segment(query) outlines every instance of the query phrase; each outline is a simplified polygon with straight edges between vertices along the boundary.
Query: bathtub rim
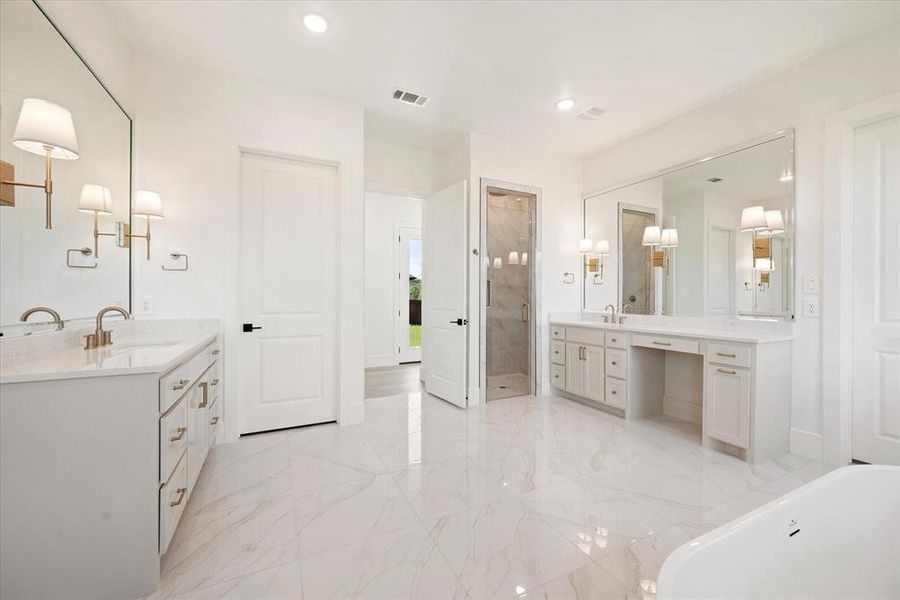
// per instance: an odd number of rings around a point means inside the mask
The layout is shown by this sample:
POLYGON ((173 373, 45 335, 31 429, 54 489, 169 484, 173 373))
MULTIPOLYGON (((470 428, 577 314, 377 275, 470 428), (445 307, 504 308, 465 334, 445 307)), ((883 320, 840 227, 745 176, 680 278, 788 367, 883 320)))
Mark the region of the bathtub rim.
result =
POLYGON ((674 576, 685 562, 700 550, 735 531, 743 529, 774 508, 827 485, 834 479, 845 477, 849 472, 872 471, 884 471, 900 473, 900 466, 857 464, 837 468, 795 489, 764 504, 757 508, 681 545, 666 558, 657 577, 657 598, 661 600, 672 598, 672 588, 674 584, 674 576))

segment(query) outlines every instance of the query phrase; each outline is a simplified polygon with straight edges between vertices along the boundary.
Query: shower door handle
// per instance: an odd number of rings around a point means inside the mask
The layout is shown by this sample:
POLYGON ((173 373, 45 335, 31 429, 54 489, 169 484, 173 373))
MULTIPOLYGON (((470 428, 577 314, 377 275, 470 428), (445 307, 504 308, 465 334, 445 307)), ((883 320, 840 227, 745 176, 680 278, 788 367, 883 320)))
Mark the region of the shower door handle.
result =
POLYGON ((527 323, 529 318, 529 307, 528 303, 524 303, 521 307, 521 315, 522 321, 523 323, 527 323))
POLYGON ((491 304, 491 281, 487 279, 486 286, 486 307, 490 308, 491 304))

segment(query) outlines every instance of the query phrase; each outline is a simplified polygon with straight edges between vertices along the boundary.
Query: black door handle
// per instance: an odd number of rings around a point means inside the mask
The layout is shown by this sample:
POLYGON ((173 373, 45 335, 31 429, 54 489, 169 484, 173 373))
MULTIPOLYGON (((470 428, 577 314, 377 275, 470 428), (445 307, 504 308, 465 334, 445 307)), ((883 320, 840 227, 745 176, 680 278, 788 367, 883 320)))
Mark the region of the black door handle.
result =
POLYGON ((451 324, 455 324, 459 326, 467 325, 468 323, 467 319, 459 318, 458 319, 449 321, 451 324))
POLYGON ((242 328, 242 332, 251 332, 254 330, 262 329, 262 327, 260 326, 255 326, 251 323, 244 323, 242 328))

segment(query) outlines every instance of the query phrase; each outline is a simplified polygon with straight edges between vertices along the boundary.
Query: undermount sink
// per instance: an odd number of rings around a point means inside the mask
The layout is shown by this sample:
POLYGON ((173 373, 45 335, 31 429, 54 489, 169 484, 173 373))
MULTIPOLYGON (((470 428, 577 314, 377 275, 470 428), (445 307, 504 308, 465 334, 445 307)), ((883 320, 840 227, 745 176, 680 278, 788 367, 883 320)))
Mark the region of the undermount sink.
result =
POLYGON ((118 343, 114 340, 112 345, 107 347, 112 352, 139 349, 152 349, 168 347, 176 345, 183 341, 179 339, 164 339, 166 340, 152 339, 145 340, 137 339, 129 339, 118 343))

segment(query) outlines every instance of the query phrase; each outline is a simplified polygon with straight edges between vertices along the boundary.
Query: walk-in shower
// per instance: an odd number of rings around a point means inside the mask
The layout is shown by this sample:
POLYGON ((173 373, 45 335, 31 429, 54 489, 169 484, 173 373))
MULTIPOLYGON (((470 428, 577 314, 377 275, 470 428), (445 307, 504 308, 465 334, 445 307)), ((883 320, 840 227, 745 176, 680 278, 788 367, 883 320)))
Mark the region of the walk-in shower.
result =
POLYGON ((490 186, 486 186, 484 214, 485 232, 484 254, 486 267, 485 303, 485 397, 488 401, 500 398, 533 394, 535 389, 535 276, 535 222, 537 194, 490 186))

